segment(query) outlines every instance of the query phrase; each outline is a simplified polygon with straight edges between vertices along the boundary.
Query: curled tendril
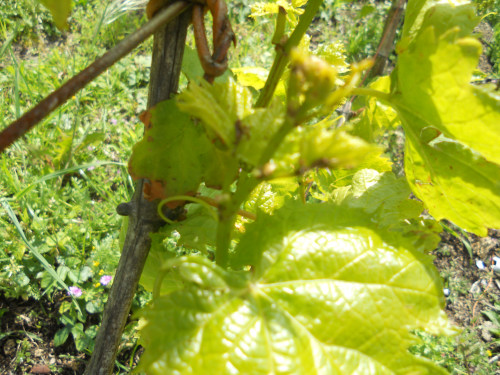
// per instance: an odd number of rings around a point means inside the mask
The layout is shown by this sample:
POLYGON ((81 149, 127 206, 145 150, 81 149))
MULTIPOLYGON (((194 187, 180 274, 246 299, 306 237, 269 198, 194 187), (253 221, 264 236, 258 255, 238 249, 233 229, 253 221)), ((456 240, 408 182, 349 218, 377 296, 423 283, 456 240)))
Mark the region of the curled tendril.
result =
POLYGON ((174 201, 184 200, 199 204, 205 207, 216 221, 218 221, 218 217, 216 213, 207 202, 200 198, 184 195, 179 195, 171 197, 162 200, 158 205, 158 215, 165 221, 169 224, 174 224, 175 222, 164 215, 162 211, 162 207, 167 203, 174 201))

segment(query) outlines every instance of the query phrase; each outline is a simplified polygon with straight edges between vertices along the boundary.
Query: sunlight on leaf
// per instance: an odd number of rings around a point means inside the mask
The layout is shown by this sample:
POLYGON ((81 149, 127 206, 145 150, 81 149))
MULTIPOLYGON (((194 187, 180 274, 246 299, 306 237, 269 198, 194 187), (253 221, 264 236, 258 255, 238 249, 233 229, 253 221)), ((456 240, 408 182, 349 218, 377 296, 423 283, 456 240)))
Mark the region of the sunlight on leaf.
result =
POLYGON ((269 73, 265 68, 259 67, 254 66, 254 67, 231 68, 231 71, 236 75, 238 83, 246 87, 252 87, 257 90, 263 89, 269 73))
MULTIPOLYGON (((400 123, 395 110, 391 107, 379 101, 374 97, 369 97, 363 96, 356 99, 356 108, 362 109, 361 115, 350 122, 354 127, 351 134, 362 138, 368 142, 374 142, 378 136, 384 134, 387 130, 396 128, 400 123)), ((371 88, 386 93, 390 93, 390 77, 386 76, 379 78, 368 86, 371 88)))
POLYGON ((410 23, 415 22, 413 35, 407 27, 404 33, 416 36, 413 41, 404 37, 398 48, 399 60, 393 78, 393 89, 390 102, 395 106, 406 134, 405 171, 409 184, 416 196, 424 202, 430 214, 438 220, 446 218, 462 228, 482 236, 487 235, 487 228, 500 228, 500 96, 492 90, 470 85, 471 77, 481 53, 481 45, 479 41, 468 36, 478 21, 471 4, 454 5, 449 2, 436 2, 414 1, 408 5, 410 23), (429 10, 417 20, 410 21, 412 12, 423 5, 429 10))
POLYGON ((151 110, 151 120, 146 119, 146 131, 143 139, 134 146, 132 155, 129 164, 129 171, 134 179, 145 178, 150 179, 150 189, 148 193, 149 199, 163 199, 170 196, 192 193, 196 192, 203 176, 203 159, 213 152, 212 147, 202 128, 194 125, 188 116, 178 110, 174 101, 170 100, 160 103, 151 110))
POLYGON ((381 151, 377 146, 369 144, 360 138, 352 136, 342 130, 336 129, 332 129, 319 122, 318 124, 305 127, 300 127, 293 130, 288 136, 273 157, 270 163, 270 169, 273 170, 272 177, 291 176, 299 173, 303 173, 312 168, 317 167, 324 167, 344 169, 356 168, 374 155, 380 155, 381 151))
POLYGON ((264 217, 249 227, 236 250, 233 266, 254 265, 254 271, 225 271, 210 262, 198 257, 185 257, 177 260, 170 270, 181 278, 185 288, 155 299, 154 304, 144 312, 145 325, 143 334, 146 350, 141 359, 140 370, 153 374, 226 374, 241 373, 264 374, 369 374, 420 373, 447 374, 444 370, 424 359, 410 355, 406 348, 418 340, 407 331, 421 326, 435 333, 450 332, 443 308, 442 287, 430 257, 415 249, 410 241, 396 234, 391 234, 372 227, 361 213, 324 204, 309 206, 293 204, 280 210, 272 217, 264 217))
MULTIPOLYGON (((407 135, 405 154, 405 170, 408 181, 413 191, 417 197, 423 200, 431 215, 438 220, 445 218, 464 229, 482 236, 487 235, 487 228, 500 228, 500 166, 489 162, 469 148, 455 141, 440 137, 429 143, 422 142, 414 133, 409 131, 407 135)), ((408 121, 418 122, 407 113, 402 119, 404 124, 408 121)))
POLYGON ((433 28, 427 28, 419 37, 414 45, 400 55, 398 66, 398 86, 402 97, 396 97, 398 105, 437 129, 447 136, 455 138, 479 152, 487 159, 500 164, 500 96, 496 93, 470 85, 469 81, 476 66, 481 52, 481 44, 474 38, 458 38, 458 30, 451 30, 438 40, 433 28))
POLYGON ((183 92, 178 97, 178 106, 183 112, 200 119, 208 132, 221 142, 224 147, 229 147, 235 142, 236 134, 235 123, 248 115, 252 112, 252 94, 244 87, 239 85, 231 79, 223 83, 216 82, 212 85, 203 80, 198 84, 192 84, 183 92))

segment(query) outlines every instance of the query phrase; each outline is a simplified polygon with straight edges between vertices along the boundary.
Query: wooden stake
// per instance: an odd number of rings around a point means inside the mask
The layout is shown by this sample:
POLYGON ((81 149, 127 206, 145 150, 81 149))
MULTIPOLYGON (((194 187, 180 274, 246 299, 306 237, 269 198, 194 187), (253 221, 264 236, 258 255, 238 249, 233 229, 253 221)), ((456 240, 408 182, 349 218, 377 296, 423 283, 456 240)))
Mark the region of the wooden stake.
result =
MULTIPOLYGON (((145 199, 143 193, 144 180, 139 180, 136 185, 136 190, 131 202, 119 206, 120 213, 129 216, 129 224, 123 250, 103 316, 103 320, 97 336, 95 348, 90 362, 85 371, 85 375, 108 375, 112 373, 114 367, 116 354, 130 310, 132 302, 151 244, 150 233, 156 232, 165 223, 157 215, 157 202, 150 202, 145 199)), ((188 23, 191 15, 187 11, 155 33, 149 92, 148 107, 152 107, 159 102, 169 98, 177 91, 188 23)), ((151 21, 158 17, 159 12, 151 21)))

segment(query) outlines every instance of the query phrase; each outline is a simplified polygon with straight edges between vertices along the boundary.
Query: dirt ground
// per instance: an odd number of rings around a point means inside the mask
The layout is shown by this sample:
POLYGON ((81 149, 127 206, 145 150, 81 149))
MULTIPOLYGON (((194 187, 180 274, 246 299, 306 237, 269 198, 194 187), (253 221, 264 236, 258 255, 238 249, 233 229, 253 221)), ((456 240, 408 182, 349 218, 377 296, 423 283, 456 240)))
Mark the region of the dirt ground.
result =
POLYGON ((57 322, 57 316, 59 305, 68 297, 61 293, 53 297, 55 302, 51 302, 44 296, 40 301, 16 299, 7 299, 0 293, 0 310, 2 314, 0 324, 1 339, 0 344, 0 374, 10 375, 33 374, 52 374, 51 369, 59 369, 57 373, 65 375, 82 374, 85 367, 85 355, 77 352, 71 336, 64 345, 56 348, 53 344, 54 335, 60 328, 57 322))
POLYGON ((500 348, 496 342, 498 338, 490 330, 500 328, 488 319, 484 312, 496 310, 495 304, 500 303, 500 274, 494 271, 495 257, 500 255, 500 230, 490 230, 487 237, 479 237, 469 234, 469 250, 466 246, 467 240, 460 239, 448 232, 443 232, 441 236, 442 240, 439 246, 433 253, 435 257, 434 262, 444 280, 445 288, 450 290, 450 294, 446 299, 446 312, 451 322, 455 325, 462 328, 468 328, 476 332, 478 337, 486 344, 491 352, 490 363, 497 362, 498 369, 496 373, 500 375, 500 348))

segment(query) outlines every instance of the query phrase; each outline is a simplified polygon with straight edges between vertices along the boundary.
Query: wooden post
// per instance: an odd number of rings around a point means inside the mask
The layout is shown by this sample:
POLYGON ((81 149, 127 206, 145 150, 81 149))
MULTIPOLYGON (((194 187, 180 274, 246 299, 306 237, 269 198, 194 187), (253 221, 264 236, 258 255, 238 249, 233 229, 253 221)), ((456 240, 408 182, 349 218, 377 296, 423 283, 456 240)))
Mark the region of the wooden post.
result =
POLYGON ((387 16, 382 35, 382 38, 379 44, 375 58, 374 64, 370 71, 369 76, 370 79, 383 75, 387 61, 394 48, 394 43, 396 35, 396 32, 403 18, 406 0, 393 0, 392 4, 387 16))
MULTIPOLYGON (((116 354, 127 319, 129 315, 132 302, 151 244, 150 233, 157 231, 165 223, 157 215, 157 202, 148 202, 143 195, 143 188, 144 180, 139 180, 136 185, 136 190, 131 202, 119 205, 117 211, 122 215, 129 216, 129 224, 123 250, 103 316, 103 320, 98 334, 92 358, 85 371, 85 375, 108 375, 112 373, 114 367, 116 354)), ((148 103, 149 109, 159 102, 168 99, 177 91, 187 29, 190 19, 190 12, 185 12, 155 33, 148 103)))

